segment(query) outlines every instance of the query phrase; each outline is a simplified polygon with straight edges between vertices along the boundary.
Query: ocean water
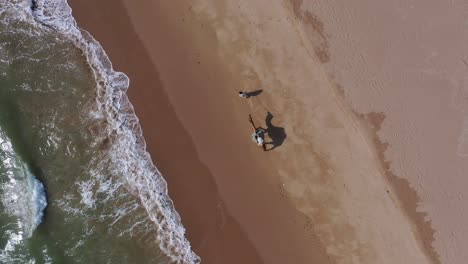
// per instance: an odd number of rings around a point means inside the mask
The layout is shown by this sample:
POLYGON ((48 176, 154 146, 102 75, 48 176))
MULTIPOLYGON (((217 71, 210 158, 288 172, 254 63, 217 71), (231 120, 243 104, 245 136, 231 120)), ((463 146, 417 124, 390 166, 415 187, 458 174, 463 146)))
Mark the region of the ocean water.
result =
POLYGON ((0 251, 0 263, 200 263, 199 259, 184 236, 185 231, 167 193, 166 183, 147 153, 139 124, 125 93, 130 81, 123 73, 113 71, 111 64, 102 48, 88 33, 78 29, 65 0, 0 0, 0 251))

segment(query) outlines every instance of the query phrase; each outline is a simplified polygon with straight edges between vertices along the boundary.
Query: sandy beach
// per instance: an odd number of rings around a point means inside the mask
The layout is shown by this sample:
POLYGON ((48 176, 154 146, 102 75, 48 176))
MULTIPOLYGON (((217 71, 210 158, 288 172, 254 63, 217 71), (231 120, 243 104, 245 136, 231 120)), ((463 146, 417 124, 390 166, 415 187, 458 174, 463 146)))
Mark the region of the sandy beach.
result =
MULTIPOLYGON (((249 111, 237 95, 238 82, 223 69, 221 62, 211 55, 211 46, 205 45, 205 58, 196 57, 199 52, 192 50, 198 46, 185 46, 196 36, 176 34, 187 39, 173 40, 174 29, 168 26, 166 19, 167 12, 186 11, 180 7, 174 6, 175 10, 168 8, 160 11, 159 19, 148 25, 154 34, 149 35, 155 41, 165 35, 166 41, 159 42, 158 51, 165 55, 159 62, 165 62, 169 71, 173 70, 178 83, 168 89, 162 80, 161 71, 132 27, 126 9, 122 3, 116 2, 70 1, 80 26, 88 30, 100 41, 114 64, 115 69, 127 73, 131 80, 129 95, 143 128, 149 151, 158 167, 168 181, 170 195, 181 217, 194 250, 202 257, 204 263, 282 263, 286 262, 305 263, 313 259, 326 264, 328 258, 316 237, 302 231, 308 220, 291 205, 281 192, 281 188, 268 156, 264 156, 255 145, 250 142, 250 128, 247 119, 249 111), (176 105, 190 112, 189 120, 183 122, 179 112, 175 111, 176 105), (176 104, 171 97, 177 94, 181 97, 176 104), (207 64, 211 67, 200 67, 201 63, 207 64), (155 23, 161 26, 152 27, 155 23)), ((176 13, 171 19, 180 19, 176 13)), ((258 115, 258 122, 265 117, 258 115)), ((135 6, 144 10, 147 6, 135 6)))
POLYGON ((463 182, 465 148, 461 117, 466 109, 462 91, 465 49, 429 38, 433 30, 453 29, 445 37, 459 36, 457 43, 466 43, 466 33, 461 26, 455 27, 463 15, 448 18, 456 11, 444 5, 395 3, 379 9, 370 1, 356 5, 334 1, 194 1, 70 0, 74 15, 80 26, 91 33, 104 47, 116 70, 124 72, 132 79, 128 94, 142 125, 149 152, 168 183, 169 193, 181 217, 193 250, 207 263, 463 263, 464 228, 463 182), (248 114, 252 114, 255 123, 269 131, 271 151, 264 152, 251 142, 248 114), (444 10, 437 28, 420 22, 434 15, 435 10, 444 10), (239 90, 253 91, 263 89, 259 95, 245 100, 236 96, 239 90), (452 50, 445 60, 437 60, 444 47, 452 50), (451 175, 446 182, 439 179, 445 172, 451 175), (457 206, 450 210, 445 204, 457 202, 457 206))
POLYGON ((419 231, 424 233, 427 248, 433 246, 435 255, 439 255, 440 263, 465 263, 468 256, 464 248, 468 231, 465 224, 467 219, 466 190, 467 125, 466 118, 467 79, 468 33, 466 25, 468 6, 467 1, 453 1, 449 4, 437 1, 364 1, 357 5, 340 1, 305 1, 300 8, 305 12, 311 12, 322 19, 325 29, 330 60, 324 67, 346 94, 346 100, 356 113, 381 117, 378 138, 385 150, 382 154, 392 175, 393 182, 404 183, 406 191, 399 192, 399 198, 409 198, 414 201, 406 204, 406 211, 420 223, 424 220, 426 224, 418 224, 419 231), (413 193, 411 199, 407 193, 413 193))

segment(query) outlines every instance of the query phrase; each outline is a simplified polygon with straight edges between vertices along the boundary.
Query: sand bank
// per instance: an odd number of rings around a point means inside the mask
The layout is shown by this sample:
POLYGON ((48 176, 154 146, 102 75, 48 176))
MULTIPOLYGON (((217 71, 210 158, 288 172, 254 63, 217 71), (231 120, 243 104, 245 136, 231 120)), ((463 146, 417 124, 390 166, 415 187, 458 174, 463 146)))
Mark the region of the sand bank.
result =
POLYGON ((406 206, 389 180, 372 138, 340 93, 334 80, 330 79, 322 63, 330 61, 322 23, 316 17, 300 12, 298 3, 262 1, 236 3, 231 1, 129 1, 90 1, 70 1, 79 24, 93 34, 102 44, 117 69, 128 74, 131 80, 129 96, 141 121, 149 152, 168 182, 170 194, 187 230, 187 236, 204 263, 429 263, 434 260, 434 254, 427 246, 419 229, 419 223, 403 210, 406 206), (278 148, 264 153, 249 141, 250 128, 246 118, 249 113, 253 114, 255 122, 269 129, 278 148), (264 91, 258 96, 245 101, 236 96, 238 89, 255 90, 260 88, 264 91))

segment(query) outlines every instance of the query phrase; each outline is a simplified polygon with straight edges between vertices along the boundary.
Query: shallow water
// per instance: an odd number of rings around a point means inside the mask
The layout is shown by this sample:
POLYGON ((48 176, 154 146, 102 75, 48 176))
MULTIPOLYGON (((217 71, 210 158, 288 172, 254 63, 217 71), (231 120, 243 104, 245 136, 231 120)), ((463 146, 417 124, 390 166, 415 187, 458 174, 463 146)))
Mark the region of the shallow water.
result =
POLYGON ((124 93, 129 83, 126 76, 112 71, 106 56, 90 36, 74 27, 73 19, 56 10, 67 10, 61 1, 35 1, 33 5, 28 1, 0 0, 0 159, 0 196, 2 200, 0 207, 0 263, 168 263, 170 258, 178 263, 191 263, 199 261, 183 236, 184 230, 167 194, 165 182, 146 153, 138 122, 124 93), (59 24, 64 17, 70 21, 59 24))

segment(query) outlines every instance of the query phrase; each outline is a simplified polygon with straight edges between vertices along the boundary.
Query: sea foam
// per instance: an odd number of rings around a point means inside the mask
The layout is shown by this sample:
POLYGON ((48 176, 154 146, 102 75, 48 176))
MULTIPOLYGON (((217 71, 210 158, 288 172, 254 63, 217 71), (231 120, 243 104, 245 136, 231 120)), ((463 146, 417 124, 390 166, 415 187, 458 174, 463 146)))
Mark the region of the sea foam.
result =
MULTIPOLYGON (((157 240, 162 251, 173 261, 177 263, 200 263, 200 259, 191 249, 190 243, 185 237, 185 230, 181 223, 180 216, 175 210, 172 202, 167 193, 167 183, 152 162, 150 155, 146 150, 146 146, 139 123, 132 106, 127 97, 126 92, 129 85, 129 78, 124 74, 113 70, 111 62, 100 44, 86 31, 78 28, 75 20, 72 15, 70 5, 64 0, 34 0, 29 7, 34 19, 40 25, 55 31, 73 42, 83 53, 93 73, 97 86, 97 110, 92 113, 96 118, 107 120, 106 136, 112 139, 110 151, 113 174, 125 176, 126 187, 130 192, 138 197, 149 216, 157 228, 157 240)), ((88 185, 81 185, 82 202, 89 207, 94 206, 88 185)))
POLYGON ((44 211, 47 205, 46 196, 43 184, 33 175, 27 165, 19 158, 15 152, 11 142, 4 132, 0 130, 0 157, 1 167, 5 177, 0 188, 1 197, 1 201, 6 213, 13 217, 17 221, 11 225, 5 233, 8 237, 6 245, 0 252, 0 261, 10 261, 10 252, 14 251, 17 245, 21 244, 23 240, 30 237, 42 221, 44 215, 44 211))

